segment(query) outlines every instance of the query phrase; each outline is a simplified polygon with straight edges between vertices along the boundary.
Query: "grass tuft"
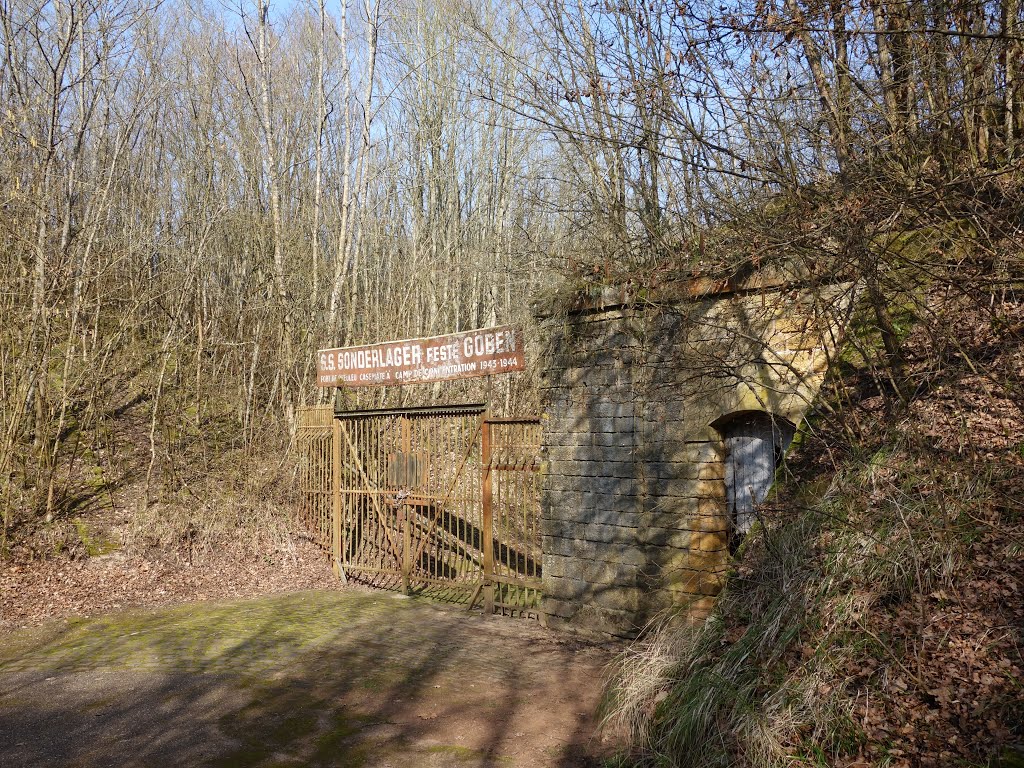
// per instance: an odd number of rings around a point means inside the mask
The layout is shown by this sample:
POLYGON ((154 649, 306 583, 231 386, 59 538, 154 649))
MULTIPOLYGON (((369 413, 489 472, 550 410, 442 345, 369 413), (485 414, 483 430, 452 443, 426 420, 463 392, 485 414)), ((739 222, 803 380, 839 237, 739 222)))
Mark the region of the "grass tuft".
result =
MULTIPOLYGON (((634 748, 622 765, 682 767, 842 765, 867 756, 871 765, 930 747, 933 733, 969 732, 953 693, 946 693, 943 665, 961 662, 944 658, 950 643, 938 631, 970 596, 963 593, 997 553, 1009 553, 1021 531, 1009 528, 1013 512, 1000 513, 998 488, 1011 474, 979 468, 974 471, 959 461, 937 462, 926 446, 909 438, 891 440, 885 452, 847 460, 815 502, 803 506, 798 474, 781 488, 766 520, 745 543, 711 618, 700 628, 667 623, 653 629, 622 656, 609 696, 604 727, 627 734, 634 748), (913 733, 889 729, 901 708, 916 709, 921 718, 913 733)), ((1012 643, 988 650, 995 660, 984 662, 993 680, 991 699, 979 699, 969 721, 1009 723, 998 740, 980 749, 963 748, 961 757, 985 761, 987 752, 1013 736, 1005 705, 1014 676, 993 673, 1017 668, 1012 643)), ((949 633, 975 630, 950 624, 949 633)))

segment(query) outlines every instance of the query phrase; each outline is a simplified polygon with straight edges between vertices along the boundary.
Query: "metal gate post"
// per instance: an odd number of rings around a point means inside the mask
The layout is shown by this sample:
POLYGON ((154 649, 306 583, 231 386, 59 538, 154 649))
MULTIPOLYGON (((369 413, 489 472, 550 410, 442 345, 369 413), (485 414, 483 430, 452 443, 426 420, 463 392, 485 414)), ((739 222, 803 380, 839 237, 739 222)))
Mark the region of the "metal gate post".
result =
MULTIPOLYGON (((401 565, 403 594, 409 594, 412 568, 412 554, 411 517, 407 503, 402 499, 397 512, 402 539, 401 565)), ((401 418, 402 447, 403 461, 407 462, 411 451, 411 426, 409 417, 404 415, 401 418)), ((399 477, 406 482, 401 489, 400 496, 408 493, 408 472, 402 472, 399 477)))
POLYGON ((402 573, 402 590, 403 594, 409 594, 410 590, 412 555, 411 548, 412 548, 410 524, 410 515, 406 504, 402 503, 398 511, 400 524, 402 532, 402 561, 401 565, 402 573))
POLYGON ((491 469, 491 434, 488 411, 481 416, 481 447, 483 471, 482 486, 482 538, 483 558, 483 585, 486 616, 492 615, 494 611, 494 585, 492 578, 494 572, 492 474, 491 469))
POLYGON ((341 495, 342 473, 342 429, 341 420, 332 415, 332 522, 332 551, 333 569, 336 576, 344 581, 345 577, 341 562, 342 499, 341 495))

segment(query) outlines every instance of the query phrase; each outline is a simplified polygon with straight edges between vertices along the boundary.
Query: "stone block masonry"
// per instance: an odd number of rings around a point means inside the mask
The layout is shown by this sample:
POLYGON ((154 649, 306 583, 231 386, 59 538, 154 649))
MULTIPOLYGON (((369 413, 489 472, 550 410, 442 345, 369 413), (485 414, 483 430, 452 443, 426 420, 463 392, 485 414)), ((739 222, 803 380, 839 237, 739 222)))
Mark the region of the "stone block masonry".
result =
POLYGON ((730 557, 725 481, 725 447, 719 427, 733 416, 761 412, 799 427, 817 395, 856 294, 855 285, 766 278, 762 273, 744 284, 702 288, 695 280, 670 298, 639 300, 622 289, 536 308, 546 348, 541 388, 544 459, 541 484, 544 612, 549 625, 587 633, 634 637, 651 621, 670 614, 697 622, 706 616, 725 581, 730 557))

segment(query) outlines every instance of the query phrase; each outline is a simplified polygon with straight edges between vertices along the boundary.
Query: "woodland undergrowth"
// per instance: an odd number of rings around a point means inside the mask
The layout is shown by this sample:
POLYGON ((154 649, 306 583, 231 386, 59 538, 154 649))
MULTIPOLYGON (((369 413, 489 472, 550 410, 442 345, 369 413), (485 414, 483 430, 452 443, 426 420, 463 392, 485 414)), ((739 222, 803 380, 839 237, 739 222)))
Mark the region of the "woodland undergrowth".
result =
POLYGON ((295 465, 285 424, 272 424, 250 442, 240 440, 228 402, 218 410, 216 397, 202 411, 185 399, 176 405, 176 399, 184 394, 171 389, 159 419, 154 421, 150 399, 132 393, 146 391, 147 378, 126 382, 118 405, 70 429, 75 452, 62 473, 58 487, 60 503, 49 520, 32 513, 33 487, 14 483, 8 488, 12 504, 1 558, 20 562, 53 558, 84 559, 110 553, 200 564, 211 554, 233 553, 238 559, 253 561, 288 555, 294 535, 302 535, 294 521, 295 465))
MULTIPOLYGON (((754 529, 736 554, 728 583, 708 623, 690 630, 670 620, 654 626, 624 654, 609 693, 605 726, 611 732, 628 734, 632 748, 620 764, 643 766, 878 766, 1017 765, 1024 741, 1024 440, 1024 284, 1014 280, 1024 262, 1019 226, 1013 213, 996 217, 1003 226, 969 227, 960 213, 909 226, 899 235, 876 236, 871 244, 885 282, 883 307, 866 292, 815 412, 804 425, 754 529), (985 254, 999 254, 996 268, 985 254)), ((932 206, 947 213, 982 204, 973 192, 956 204, 932 206)))

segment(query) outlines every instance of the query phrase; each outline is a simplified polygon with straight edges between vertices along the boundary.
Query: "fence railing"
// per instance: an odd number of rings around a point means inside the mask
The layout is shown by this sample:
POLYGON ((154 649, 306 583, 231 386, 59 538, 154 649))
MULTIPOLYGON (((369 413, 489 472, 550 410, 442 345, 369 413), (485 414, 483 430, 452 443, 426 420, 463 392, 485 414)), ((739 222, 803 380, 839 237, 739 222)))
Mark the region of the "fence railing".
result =
POLYGON ((299 453, 300 519, 315 541, 331 553, 338 575, 376 586, 425 593, 474 606, 480 600, 488 612, 538 618, 541 592, 538 466, 540 423, 538 418, 489 419, 482 405, 334 413, 330 406, 300 409, 296 439, 299 453))

